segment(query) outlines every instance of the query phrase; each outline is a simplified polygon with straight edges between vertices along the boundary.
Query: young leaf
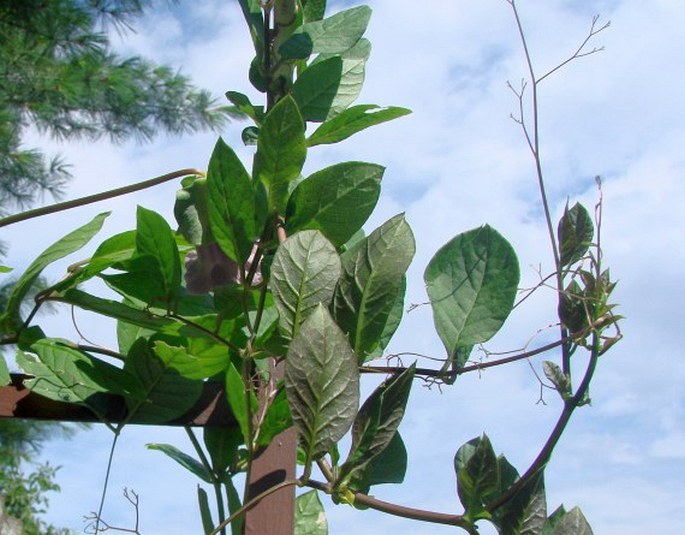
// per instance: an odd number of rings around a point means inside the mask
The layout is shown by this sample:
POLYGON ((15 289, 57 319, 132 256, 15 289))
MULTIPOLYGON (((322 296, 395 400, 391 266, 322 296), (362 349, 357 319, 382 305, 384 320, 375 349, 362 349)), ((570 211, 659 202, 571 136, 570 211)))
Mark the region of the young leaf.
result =
POLYGON ((393 376, 379 385, 364 403, 357 414, 352 429, 352 442, 348 458, 340 470, 340 478, 344 478, 353 471, 363 467, 372 459, 383 451, 388 446, 395 435, 404 414, 414 375, 415 364, 406 370, 393 376))
POLYGON ((343 272, 334 296, 333 307, 335 320, 342 329, 349 334, 349 339, 361 362, 377 347, 385 329, 388 319, 395 308, 398 294, 404 286, 403 278, 415 251, 415 245, 412 233, 402 214, 390 219, 342 257, 343 272))
POLYGON ((347 432, 353 422, 359 402, 359 373, 355 356, 344 334, 331 318, 326 308, 320 304, 302 325, 290 344, 286 360, 285 373, 285 386, 294 424, 298 431, 307 464, 324 454, 347 432))
POLYGON ((279 101, 267 115, 260 132, 254 166, 254 178, 262 183, 268 191, 269 207, 284 215, 288 196, 290 182, 298 178, 306 157, 305 124, 297 104, 289 95, 279 101))
POLYGON ((579 507, 575 507, 565 514, 564 514, 554 527, 553 535, 593 535, 592 530, 579 507))
POLYGON ((466 511, 466 515, 473 521, 482 518, 488 518, 489 514, 484 510, 484 505, 488 497, 498 490, 500 483, 497 458, 487 435, 473 439, 460 447, 455 456, 454 463, 457 480, 457 488, 459 497, 466 511))
POLYGON ((346 162, 331 166, 316 172, 298 184, 288 202, 286 214, 286 228, 289 234, 304 229, 318 229, 337 247, 343 246, 362 226, 375 208, 380 192, 380 183, 385 169, 379 165, 360 162, 346 162))
POLYGON ((203 481, 212 484, 212 479, 211 475, 199 461, 187 454, 181 451, 173 445, 160 443, 146 443, 146 448, 153 450, 160 451, 172 459, 195 475, 203 481))
POLYGON ((569 395, 571 386, 568 378, 556 363, 549 361, 543 361, 543 370, 545 375, 553 384, 558 393, 562 396, 562 399, 569 395))
POLYGON ((21 303, 38 277, 46 266, 78 250, 88 243, 93 236, 100 230, 109 211, 98 215, 88 223, 68 234, 47 248, 29 266, 16 283, 7 301, 4 312, 0 317, 0 332, 11 333, 16 331, 21 325, 20 312, 21 303))
POLYGON ((8 273, 12 271, 13 269, 12 267, 4 266, 5 265, 0 265, 0 273, 8 273))
POLYGON ((276 305, 278 309, 280 327, 287 337, 292 338, 302 323, 316 306, 320 303, 328 306, 332 298, 341 270, 340 261, 334 246, 317 230, 308 230, 293 234, 279 247, 275 255, 271 270, 271 287, 276 305))
POLYGON ((305 121, 322 122, 339 114, 355 101, 361 90, 365 75, 365 64, 367 58, 363 56, 365 46, 365 40, 360 40, 364 45, 355 50, 354 55, 350 57, 333 56, 314 63, 305 69, 293 85, 293 95, 299 106, 305 121))
POLYGON ((307 59, 312 53, 339 54, 353 47, 359 40, 366 30, 371 14, 371 9, 367 6, 359 6, 338 13, 323 20, 305 23, 301 26, 280 46, 278 52, 283 59, 307 59))
POLYGON ((255 192, 249 175, 234 151, 219 137, 210 159, 207 176, 208 198, 208 218, 212 234, 227 257, 241 265, 245 264, 251 253, 257 233, 255 215, 255 192))
POLYGON ((323 507, 316 490, 311 490, 300 495, 296 498, 295 509, 295 518, 294 535, 328 535, 328 526, 323 507))
POLYGON ((594 228, 592 220, 588 212, 580 203, 576 203, 570 210, 566 205, 564 213, 559 222, 557 231, 560 251, 560 259, 562 267, 572 264, 580 259, 588 250, 594 236, 594 228))
POLYGON ((424 274, 424 278, 432 308, 436 329, 449 355, 455 355, 458 349, 487 341, 499 330, 512 309, 519 280, 519 269, 517 257, 511 245, 497 231, 486 225, 457 236, 440 249, 429 262, 424 274))
POLYGON ((321 144, 332 144, 343 140, 367 128, 411 113, 409 109, 398 107, 382 107, 367 104, 354 106, 344 110, 338 115, 322 123, 311 135, 306 141, 309 147, 321 144))
POLYGON ((203 385, 201 381, 186 379, 174 367, 185 365, 183 356, 173 352, 155 354, 148 345, 148 341, 140 338, 131 348, 123 368, 138 379, 145 393, 144 399, 130 398, 125 399, 130 412, 136 414, 136 419, 148 423, 164 423, 179 417, 189 410, 198 400, 202 392, 203 385))
POLYGON ((260 125, 263 119, 264 114, 262 106, 254 106, 246 95, 235 91, 228 91, 225 95, 229 101, 235 105, 239 111, 251 118, 257 125, 260 125))
POLYGON ((159 268, 160 280, 167 303, 171 301, 177 294, 181 279, 181 270, 179 252, 171 229, 162 216, 138 205, 137 212, 136 255, 142 258, 149 257, 154 259, 159 268))

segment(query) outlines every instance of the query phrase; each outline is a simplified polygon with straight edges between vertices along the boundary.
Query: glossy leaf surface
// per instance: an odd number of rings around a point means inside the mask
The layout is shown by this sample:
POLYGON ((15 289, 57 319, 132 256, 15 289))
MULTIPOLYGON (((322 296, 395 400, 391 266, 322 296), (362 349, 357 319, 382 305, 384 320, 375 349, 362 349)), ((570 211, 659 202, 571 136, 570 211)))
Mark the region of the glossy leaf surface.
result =
POLYGON ((342 256, 343 272, 334 296, 334 317, 344 332, 349 333, 349 339, 360 360, 364 360, 378 345, 389 318, 395 308, 399 293, 404 287, 404 275, 413 257, 415 246, 413 235, 402 214, 389 220, 342 256))
POLYGON ((256 235, 255 195, 251 179, 235 152, 220 138, 216 144, 210 160, 207 175, 208 199, 208 217, 212 235, 228 258, 244 266, 251 252, 256 235))
POLYGON ((279 48, 279 53, 283 58, 294 59, 305 59, 313 53, 339 54, 353 47, 359 40, 366 30, 371 14, 371 9, 367 6, 358 6, 338 13, 323 20, 305 23, 296 30, 279 48))
POLYGON ((576 203, 573 207, 569 209, 567 204, 563 215, 559 222, 557 234, 558 235, 560 259, 562 266, 567 266, 581 259, 588 250, 594 236, 594 228, 592 220, 586 209, 580 203, 576 203))
POLYGON ((313 174, 298 184, 289 199, 286 215, 286 229, 291 233, 299 230, 310 229, 320 230, 336 247, 342 246, 361 228, 371 214, 376 205, 380 192, 380 184, 384 171, 382 166, 360 162, 346 162, 325 168, 313 174))
POLYGON ((306 155, 305 124, 297 104, 291 97, 287 96, 280 100, 267 115, 260 131, 254 167, 254 177, 263 183, 268 191, 269 207, 275 209, 284 215, 289 191, 289 184, 299 177, 306 155))
POLYGON ((398 107, 383 107, 367 104, 353 106, 321 124, 311 135, 307 140, 307 145, 312 146, 323 144, 332 144, 346 139, 356 133, 370 127, 411 113, 409 109, 398 107))
POLYGON ((271 269, 271 287, 276 305, 278 309, 280 326, 286 336, 292 338, 302 323, 320 302, 327 306, 331 301, 341 270, 340 261, 334 246, 319 232, 312 229, 293 234, 278 248, 271 269))
POLYGON ((359 375, 356 358, 344 335, 323 305, 319 305, 302 325, 290 344, 286 360, 285 377, 286 392, 294 424, 298 431, 307 463, 311 462, 329 450, 349 429, 355 417, 359 401, 359 375))
POLYGON ((424 279, 433 312, 435 327, 449 355, 455 355, 458 349, 487 341, 499 330, 512 309, 519 281, 519 269, 517 257, 511 245, 497 231, 486 225, 458 235, 441 248, 430 261, 424 273, 424 279))

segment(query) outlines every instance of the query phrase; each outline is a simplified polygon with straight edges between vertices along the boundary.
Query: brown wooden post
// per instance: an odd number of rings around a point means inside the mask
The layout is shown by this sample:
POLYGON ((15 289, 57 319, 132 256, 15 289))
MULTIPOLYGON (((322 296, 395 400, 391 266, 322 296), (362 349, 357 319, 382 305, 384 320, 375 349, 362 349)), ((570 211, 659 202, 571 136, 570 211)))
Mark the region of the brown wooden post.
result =
MULTIPOLYGON (((261 451, 253 461, 248 492, 249 497, 253 497, 283 481, 296 479, 296 446, 297 438, 295 429, 291 427, 277 436, 268 447, 261 451)), ((294 531, 295 486, 291 485, 276 491, 260 501, 246 513, 245 522, 245 535, 292 535, 294 531)))
MULTIPOLYGON (((284 481, 293 481, 296 477, 296 457, 297 435, 295 428, 291 427, 273 439, 269 446, 258 452, 253 461, 249 475, 248 488, 248 501, 265 491, 284 481)), ((246 512, 244 528, 245 535, 293 535, 294 531, 295 496, 295 485, 290 485, 271 493, 246 512)), ((282 379, 284 372, 284 364, 272 367, 272 388, 276 381, 282 379)))

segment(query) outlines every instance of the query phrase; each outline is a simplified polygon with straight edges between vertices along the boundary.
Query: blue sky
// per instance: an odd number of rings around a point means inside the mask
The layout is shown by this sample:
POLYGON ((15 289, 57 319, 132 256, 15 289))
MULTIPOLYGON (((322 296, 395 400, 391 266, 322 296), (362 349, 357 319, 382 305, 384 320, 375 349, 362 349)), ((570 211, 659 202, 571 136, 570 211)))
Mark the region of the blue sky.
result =
MULTIPOLYGON (((614 295, 623 316, 624 340, 601 360, 592 391, 592 405, 578 411, 547 470, 548 507, 580 505, 597 534, 685 533, 685 527, 685 394, 685 363, 680 337, 683 299, 685 171, 684 38, 685 3, 673 0, 634 2, 627 0, 518 0, 537 72, 544 73, 572 53, 587 33, 594 13, 612 25, 591 42, 605 51, 574 62, 542 83, 540 104, 542 157, 555 217, 569 198, 591 208, 598 198, 594 177, 601 174, 604 182, 604 255, 619 284, 614 295)), ((375 0, 369 33, 373 49, 360 102, 411 107, 413 115, 362 133, 338 146, 311 149, 308 171, 343 160, 364 160, 387 165, 382 197, 369 229, 404 211, 417 239, 417 254, 411 267, 407 304, 426 301, 421 275, 432 254, 455 234, 488 222, 508 238, 519 254, 523 286, 534 284, 551 263, 535 183, 533 163, 519 128, 508 116, 518 105, 506 82, 517 84, 526 71, 511 9, 505 0, 466 0, 442 3, 428 14, 428 3, 375 0)), ((486 431, 497 449, 521 470, 533 459, 560 411, 554 393, 545 393, 546 405, 537 403, 540 388, 531 367, 540 372, 542 358, 460 378, 452 388, 429 390, 416 385, 401 429, 410 454, 406 485, 377 487, 378 498, 448 512, 460 512, 451 462, 457 447, 486 431)), ((137 24, 138 33, 126 36, 119 48, 175 65, 220 96, 230 88, 258 98, 246 79, 251 49, 237 4, 205 0, 169 10, 161 7, 137 24)), ((120 494, 123 487, 134 488, 141 497, 142 534, 199 533, 194 480, 160 454, 143 448, 146 442, 170 442, 190 451, 185 434, 173 429, 133 427, 124 431, 117 450, 105 518, 113 524, 131 525, 133 515, 120 494)), ((161 137, 151 145, 46 144, 75 164, 69 198, 159 175, 183 167, 205 167, 216 137, 208 134, 180 138, 161 137)), ((97 507, 111 435, 99 426, 70 441, 49 443, 44 457, 60 466, 61 493, 52 497, 48 520, 81 530, 81 517, 97 507)), ((16 267, 87 217, 104 210, 114 210, 104 232, 111 234, 132 227, 137 203, 171 216, 175 184, 152 191, 9 228, 4 237, 12 243, 9 259, 16 267)), ((326 503, 331 535, 446 533, 455 531, 326 503)), ((486 345, 491 352, 519 348, 554 322, 554 294, 544 291, 515 311, 500 335, 486 345)), ((407 315, 390 349, 444 355, 426 306, 407 315)), ((113 329, 77 313, 79 324, 88 336, 113 344, 113 329)), ((48 332, 77 338, 67 312, 49 319, 48 332)), ((234 124, 221 134, 248 162, 249 153, 239 142, 240 124, 234 124)))

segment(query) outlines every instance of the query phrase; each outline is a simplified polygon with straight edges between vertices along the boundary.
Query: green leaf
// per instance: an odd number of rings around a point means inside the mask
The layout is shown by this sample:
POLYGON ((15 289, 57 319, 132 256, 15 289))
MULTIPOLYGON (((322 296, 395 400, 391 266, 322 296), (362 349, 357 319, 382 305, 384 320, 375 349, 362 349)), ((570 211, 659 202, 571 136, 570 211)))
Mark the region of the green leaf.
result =
POLYGON ((144 258, 148 257, 154 259, 159 268, 160 280, 167 304, 174 299, 179 289, 181 277, 181 269, 179 252, 171 229, 162 216, 138 205, 137 212, 136 255, 144 258))
POLYGON ((211 475, 199 461, 187 454, 181 451, 173 445, 160 443, 149 443, 145 446, 151 450, 160 451, 188 470, 199 478, 207 483, 212 483, 212 479, 211 475))
POLYGON ((335 56, 315 62, 304 70, 293 85, 293 95, 299 106, 305 121, 322 122, 341 113, 353 103, 359 95, 364 81, 367 46, 367 41, 362 39, 348 57, 335 56))
POLYGON ((174 216, 179 226, 178 230, 190 244, 197 245, 214 241, 209 230, 209 224, 207 220, 207 178, 198 176, 191 176, 183 179, 181 183, 182 187, 176 194, 176 200, 174 206, 174 216))
POLYGON ((267 446, 275 436, 284 431, 293 425, 292 418, 286 395, 285 389, 279 389, 274 399, 270 405, 265 418, 260 427, 257 443, 258 446, 267 446))
POLYGON ((494 519, 501 535, 537 535, 542 533, 547 522, 546 513, 546 502, 543 472, 541 472, 535 476, 518 492, 506 503, 495 512, 499 515, 494 519))
POLYGON ((286 360, 285 373, 285 386, 294 424, 298 431, 308 464, 328 451, 349 429, 354 419, 359 402, 359 373, 355 356, 344 334, 334 322, 325 307, 320 304, 302 325, 290 344, 286 360))
POLYGON ((424 273, 424 277, 437 331, 449 355, 455 355, 458 349, 487 341, 499 330, 512 309, 519 280, 519 269, 517 257, 511 245, 497 231, 486 225, 456 236, 440 249, 430 261, 424 273))
POLYGON ((0 273, 8 273, 12 271, 14 269, 12 268, 7 266, 1 265, 0 266, 0 273))
POLYGON ((45 267, 54 262, 80 249, 89 242, 92 238, 101 228, 109 212, 105 212, 98 215, 89 222, 68 234, 44 250, 29 266, 16 283, 8 299, 4 312, 0 318, 0 332, 9 333, 15 332, 21 325, 20 311, 21 303, 45 267))
POLYGON ((178 372, 177 367, 183 368, 187 363, 185 356, 175 352, 160 352, 156 354, 148 345, 148 341, 140 338, 131 348, 123 368, 138 379, 145 393, 144 399, 126 398, 130 413, 135 413, 137 421, 143 421, 147 423, 164 423, 179 417, 186 413, 198 401, 203 389, 203 382, 187 379, 178 372))
POLYGON ((384 484, 401 484, 404 480, 407 468, 407 451, 399 432, 396 432, 387 447, 371 460, 366 467, 366 475, 365 479, 369 486, 384 484))
POLYGON ((304 17, 305 21, 309 22, 313 21, 320 20, 324 17, 326 5, 326 0, 303 0, 302 2, 304 10, 304 17))
POLYGON ((233 462, 237 456, 238 448, 243 442, 240 430, 234 426, 226 427, 212 427, 206 426, 203 430, 203 437, 205 446, 209 454, 212 463, 212 467, 216 475, 221 478, 228 468, 233 462))
POLYGON ((280 327, 287 337, 292 338, 302 323, 319 303, 329 306, 341 271, 340 261, 334 246, 317 230, 307 230, 290 235, 277 249, 271 269, 271 287, 276 305, 278 309, 280 327))
POLYGON ((366 104, 354 106, 344 110, 338 115, 322 123, 311 135, 307 140, 308 147, 323 144, 333 144, 348 138, 354 134, 372 126, 398 118, 412 112, 408 109, 399 107, 381 107, 377 105, 366 104))
POLYGON ((391 314, 395 308, 399 293, 404 287, 404 275, 416 250, 413 235, 402 213, 390 219, 342 257, 343 272, 334 296, 334 317, 344 332, 349 333, 349 339, 361 362, 377 348, 391 314))
POLYGON ((488 437, 484 435, 473 439, 461 446, 455 455, 454 464, 457 477, 457 488, 459 497, 466 511, 466 515, 473 521, 483 518, 490 518, 484 507, 487 498, 499 489, 499 467, 497 458, 488 437))
POLYGON ((235 91, 228 91, 225 95, 229 101, 235 105, 239 111, 251 118, 257 125, 260 125, 264 117, 263 106, 254 106, 246 95, 235 91))
POLYGON ((563 515, 554 528, 553 535, 593 535, 593 532, 589 524, 585 518, 580 508, 575 507, 563 515))
POLYGON ((286 213, 286 228, 289 234, 304 229, 318 229, 337 247, 342 246, 361 228, 371 214, 376 205, 380 192, 380 183, 385 169, 381 166, 362 162, 347 162, 331 166, 316 172, 298 184, 289 200, 286 213))
POLYGON ((261 57, 264 46, 263 35, 264 37, 264 21, 262 13, 261 0, 239 0, 240 5, 245 19, 247 23, 256 53, 258 57, 261 57))
POLYGON ((255 194, 250 177, 234 151, 219 138, 210 159, 207 176, 208 194, 208 215, 210 227, 214 237, 226 256, 244 266, 251 252, 257 234, 255 215, 255 194))
POLYGON ((89 356, 82 352, 64 345, 62 341, 51 339, 41 339, 31 345, 31 352, 17 351, 16 362, 26 373, 34 377, 24 380, 24 385, 38 394, 57 401, 84 404, 102 418, 104 411, 95 394, 106 392, 122 394, 127 393, 139 394, 139 392, 132 392, 131 381, 125 372, 116 367, 89 356))
POLYGON ((300 495, 296 498, 295 507, 295 516, 294 535, 328 535, 328 527, 323 506, 319 498, 317 490, 311 490, 300 495))
POLYGON ((571 392, 571 385, 568 377, 563 372, 559 366, 555 363, 550 361, 543 361, 543 370, 545 375, 553 384, 558 393, 565 399, 571 392))
POLYGON ((8 366, 4 356, 0 353, 0 386, 6 386, 11 382, 11 378, 8 366))
POLYGON ((340 469, 340 477, 344 478, 353 471, 363 467, 371 460, 385 450, 393 439, 402 420, 414 377, 415 364, 401 373, 396 374, 379 385, 364 403, 357 414, 352 429, 352 442, 348 458, 340 469))
POLYGON ((210 511, 208 496, 205 490, 198 485, 197 489, 198 495, 198 503, 200 511, 200 514, 203 526, 203 533, 211 533, 214 528, 214 523, 211 514, 211 509, 210 511))
POLYGON ((195 354, 191 354, 186 348, 181 346, 171 345, 162 340, 153 340, 151 346, 154 354, 158 356, 170 368, 176 371, 182 377, 193 380, 201 380, 209 377, 213 375, 212 370, 207 371, 201 360, 195 354))
POLYGON ((594 228, 592 220, 588 212, 580 203, 576 203, 570 210, 566 204, 564 213, 559 222, 557 231, 560 250, 560 259, 562 267, 567 266, 581 259, 588 250, 594 236, 594 228))
POLYGON ((160 331, 166 328, 174 328, 177 324, 172 320, 152 313, 146 310, 141 310, 115 301, 97 297, 77 289, 70 289, 59 295, 53 296, 50 300, 71 304, 86 310, 155 331, 160 331))
POLYGON ((268 191, 269 207, 284 214, 289 190, 289 183, 299 178, 306 156, 305 124, 297 104, 291 96, 285 96, 267 114, 260 132, 254 166, 254 177, 262 183, 268 191))
POLYGON ((307 59, 312 53, 337 54, 342 53, 356 45, 366 30, 371 14, 371 9, 367 6, 359 6, 338 13, 326 19, 306 23, 301 26, 280 46, 278 52, 283 59, 307 59))
POLYGON ((246 386, 241 375, 237 370, 233 363, 229 363, 226 373, 225 379, 227 400, 240 429, 243 437, 244 443, 248 444, 250 440, 249 415, 255 413, 258 407, 258 400, 252 391, 250 391, 250 411, 248 412, 246 396, 246 386))

